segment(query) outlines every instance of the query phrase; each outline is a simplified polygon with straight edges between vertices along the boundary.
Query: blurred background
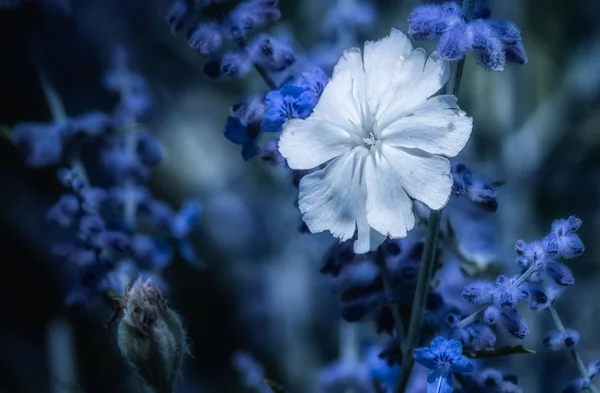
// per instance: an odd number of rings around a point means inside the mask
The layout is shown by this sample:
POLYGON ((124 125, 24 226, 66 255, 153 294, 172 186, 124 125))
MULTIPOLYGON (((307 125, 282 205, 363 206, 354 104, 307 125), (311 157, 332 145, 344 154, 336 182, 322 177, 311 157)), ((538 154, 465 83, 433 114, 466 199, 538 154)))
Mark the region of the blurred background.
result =
MULTIPOLYGON (((192 357, 187 360, 179 392, 237 392, 246 390, 231 361, 238 350, 248 351, 262 364, 269 378, 284 385, 291 392, 313 392, 318 370, 364 340, 376 338, 372 323, 350 328, 340 317, 339 307, 326 277, 320 274, 327 248, 335 242, 328 234, 313 235, 300 232, 301 218, 294 204, 297 192, 286 173, 258 158, 243 161, 239 147, 222 136, 230 106, 246 95, 264 92, 267 87, 254 70, 242 79, 212 81, 201 72, 210 57, 188 48, 184 31, 173 35, 166 20, 170 5, 168 1, 114 0, 72 0, 68 12, 49 8, 44 0, 30 1, 0 10, 0 126, 8 130, 20 122, 47 122, 53 119, 38 75, 41 66, 71 117, 93 110, 111 111, 117 99, 102 84, 116 47, 128 52, 130 67, 146 78, 154 103, 146 128, 164 144, 165 160, 151 175, 147 184, 154 195, 176 207, 189 197, 200 201, 202 215, 188 238, 207 269, 196 269, 177 257, 163 272, 172 307, 181 314, 190 338, 192 357)), ((511 20, 520 27, 529 62, 526 66, 508 65, 503 73, 486 72, 468 54, 459 97, 460 106, 475 118, 473 136, 461 157, 473 170, 493 180, 507 181, 499 190, 499 210, 483 220, 486 233, 496 246, 491 260, 513 273, 514 242, 518 239, 533 240, 546 234, 553 219, 576 215, 584 221, 580 234, 586 247, 585 254, 570 265, 578 282, 556 304, 568 325, 581 331, 581 356, 589 360, 600 356, 598 335, 600 231, 600 19, 600 2, 591 0, 501 0, 490 1, 494 18, 511 20)), ((139 384, 118 353, 114 331, 103 328, 112 310, 99 298, 76 308, 64 305, 72 284, 63 264, 56 262, 49 251, 62 235, 46 223, 46 212, 65 190, 56 177, 57 167, 31 168, 24 164, 24 154, 7 138, 0 139, 0 238, 3 269, 0 290, 0 393, 59 392, 139 392, 139 384)), ((419 2, 412 0, 371 0, 368 14, 342 34, 332 35, 328 23, 343 21, 353 0, 280 0, 281 19, 261 30, 287 39, 305 61, 331 66, 344 48, 384 36, 393 27, 407 32, 407 16, 419 2)), ((535 332, 549 330, 549 316, 524 312, 532 333, 523 342, 539 354, 502 359, 503 366, 520 375, 524 392, 552 392, 577 374, 567 356, 542 350, 535 332)), ((431 52, 435 43, 414 42, 431 52)), ((261 146, 270 137, 262 135, 261 146)))

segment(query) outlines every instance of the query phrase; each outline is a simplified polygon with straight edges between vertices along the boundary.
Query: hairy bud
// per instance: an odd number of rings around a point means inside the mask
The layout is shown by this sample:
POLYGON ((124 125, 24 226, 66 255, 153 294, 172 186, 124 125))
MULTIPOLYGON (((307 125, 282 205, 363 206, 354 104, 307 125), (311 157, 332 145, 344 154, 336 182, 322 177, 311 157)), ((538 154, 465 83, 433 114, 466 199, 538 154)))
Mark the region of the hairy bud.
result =
POLYGON ((180 317, 168 307, 166 301, 158 287, 151 284, 149 280, 145 281, 138 279, 127 291, 126 296, 122 301, 123 315, 118 328, 118 345, 123 357, 144 381, 158 393, 172 393, 176 379, 181 370, 184 358, 188 351, 185 332, 180 317))

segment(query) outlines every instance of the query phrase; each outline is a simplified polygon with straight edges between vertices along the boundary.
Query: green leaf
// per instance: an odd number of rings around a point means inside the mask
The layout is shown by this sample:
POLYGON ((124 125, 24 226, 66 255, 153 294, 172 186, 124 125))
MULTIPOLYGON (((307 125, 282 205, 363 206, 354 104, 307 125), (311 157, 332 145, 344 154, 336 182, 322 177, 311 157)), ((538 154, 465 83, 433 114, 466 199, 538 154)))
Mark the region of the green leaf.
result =
POLYGON ((520 344, 516 346, 507 346, 496 348, 485 349, 476 351, 470 351, 468 350, 464 351, 464 355, 470 358, 490 358, 508 355, 519 354, 535 354, 534 350, 526 348, 520 344))
POLYGON ((286 390, 284 386, 274 381, 268 379, 264 379, 264 381, 271 389, 274 393, 286 393, 286 390))

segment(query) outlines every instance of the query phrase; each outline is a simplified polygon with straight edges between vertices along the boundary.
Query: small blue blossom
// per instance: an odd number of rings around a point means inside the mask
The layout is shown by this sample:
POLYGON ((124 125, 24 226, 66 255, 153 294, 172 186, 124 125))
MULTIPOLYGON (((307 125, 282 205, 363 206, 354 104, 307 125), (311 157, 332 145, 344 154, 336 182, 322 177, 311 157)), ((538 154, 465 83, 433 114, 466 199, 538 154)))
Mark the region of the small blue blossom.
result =
POLYGON ((304 119, 310 115, 315 105, 315 95, 313 91, 294 85, 287 85, 279 90, 273 91, 267 94, 265 101, 267 108, 262 124, 262 129, 267 132, 280 132, 285 122, 291 119, 304 119))
POLYGON ((260 124, 264 115, 265 107, 261 99, 257 96, 250 96, 249 98, 235 105, 231 108, 230 115, 227 120, 224 136, 230 141, 242 146, 242 156, 246 161, 256 156, 261 152, 258 146, 258 140, 260 136, 260 124))
POLYGON ((562 258, 567 259, 575 258, 581 255, 584 251, 584 246, 579 236, 575 232, 582 226, 582 221, 576 217, 572 216, 566 219, 557 220, 553 222, 551 232, 545 239, 548 243, 556 245, 557 251, 562 258))
POLYGON ((197 50, 203 54, 210 54, 216 52, 221 47, 223 39, 220 25, 215 22, 200 22, 196 27, 188 32, 188 45, 192 48, 197 50))
POLYGON ((427 380, 428 384, 428 392, 452 393, 452 373, 469 373, 473 371, 474 367, 471 361, 466 356, 462 355, 462 347, 461 343, 455 340, 448 340, 443 337, 437 337, 432 340, 430 348, 416 348, 413 352, 414 359, 420 364, 431 370, 427 380))
POLYGON ((552 351, 558 351, 566 349, 572 349, 579 343, 580 339, 580 334, 575 330, 571 329, 567 329, 563 331, 550 331, 543 341, 543 345, 547 348, 552 351))
POLYGON ((167 22, 170 26, 172 34, 176 34, 180 30, 186 21, 191 15, 193 11, 193 0, 173 0, 169 9, 166 19, 167 22))
POLYGON ((243 40, 249 30, 265 25, 268 22, 278 20, 281 15, 277 6, 278 0, 248 0, 237 5, 230 13, 225 23, 225 31, 228 38, 233 41, 239 41, 243 40))
POLYGON ((498 208, 497 193, 494 187, 488 182, 482 179, 473 176, 471 171, 465 164, 460 163, 452 167, 453 181, 452 193, 457 196, 466 194, 473 203, 484 210, 492 212, 496 212, 498 208))
POLYGON ((280 41, 273 38, 266 34, 260 34, 253 39, 248 48, 250 55, 250 59, 256 64, 273 71, 282 71, 291 66, 296 60, 292 48, 280 41))
POLYGON ((11 136, 12 141, 23 150, 26 157, 25 161, 28 166, 37 168, 58 163, 62 157, 64 144, 72 134, 72 127, 67 123, 55 124, 33 123, 23 123, 15 126, 11 136))

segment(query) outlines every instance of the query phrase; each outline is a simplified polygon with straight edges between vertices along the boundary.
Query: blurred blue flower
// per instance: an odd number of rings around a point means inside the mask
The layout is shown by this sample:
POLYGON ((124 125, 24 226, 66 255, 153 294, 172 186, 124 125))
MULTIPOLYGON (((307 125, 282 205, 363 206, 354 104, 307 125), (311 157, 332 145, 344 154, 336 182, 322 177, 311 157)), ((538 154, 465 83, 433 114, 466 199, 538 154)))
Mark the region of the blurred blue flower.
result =
POLYGON ((575 330, 571 329, 567 329, 563 331, 553 331, 549 332, 543 340, 543 345, 547 348, 552 351, 558 351, 566 349, 572 349, 579 343, 580 339, 580 334, 575 330))
POLYGON ((474 367, 471 361, 466 356, 462 355, 462 347, 461 343, 455 340, 448 340, 443 337, 435 337, 431 343, 430 348, 418 348, 414 349, 413 354, 414 359, 420 364, 430 369, 431 371, 428 377, 428 392, 448 393, 452 393, 452 373, 469 373, 473 371, 474 367))

